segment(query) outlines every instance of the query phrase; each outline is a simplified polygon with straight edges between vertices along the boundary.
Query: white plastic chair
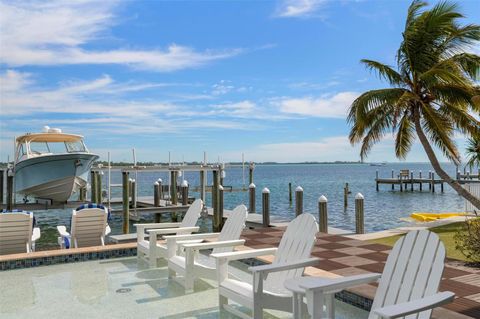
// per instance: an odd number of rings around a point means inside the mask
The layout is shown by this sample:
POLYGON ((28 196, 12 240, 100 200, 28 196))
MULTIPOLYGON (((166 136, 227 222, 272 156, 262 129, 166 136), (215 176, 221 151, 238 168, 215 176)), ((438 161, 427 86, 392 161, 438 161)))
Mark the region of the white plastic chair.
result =
MULTIPOLYGON (((333 309, 327 309, 324 314, 324 297, 333 298, 334 293, 353 286, 380 280, 368 319, 389 318, 398 318, 402 317, 427 319, 431 317, 432 309, 441 305, 452 302, 455 294, 451 292, 437 292, 444 268, 445 250, 444 246, 436 234, 426 230, 412 231, 397 241, 389 255, 382 274, 368 274, 330 279, 310 277, 295 278, 285 284, 291 287, 296 285, 306 290, 307 306, 310 316, 315 319, 335 317, 333 309)), ((294 318, 301 318, 300 307, 296 307, 294 318)), ((298 300, 299 296, 295 296, 293 300, 298 300)), ((332 301, 326 304, 334 306, 332 301)))
POLYGON ((284 283, 287 279, 303 275, 305 267, 318 263, 319 258, 311 258, 310 255, 313 248, 318 230, 318 225, 311 214, 303 213, 290 222, 277 248, 270 248, 212 254, 211 256, 217 259, 217 276, 219 284, 219 307, 243 318, 250 318, 250 316, 230 306, 227 300, 231 300, 253 310, 253 317, 257 319, 262 318, 264 309, 274 309, 283 311, 292 312, 292 293, 284 288, 284 283), (253 282, 249 284, 229 277, 228 270, 228 261, 262 256, 276 254, 272 264, 250 267, 249 271, 253 272, 253 282))
POLYGON ((12 213, 8 212, 9 213, 0 213, 0 255, 20 253, 28 253, 35 250, 35 241, 40 238, 40 229, 36 227, 33 228, 33 213, 16 212, 12 213))
POLYGON ((137 228, 137 256, 140 258, 144 258, 148 259, 150 267, 156 267, 159 259, 167 257, 167 244, 158 242, 158 236, 164 235, 183 234, 190 234, 199 230, 199 227, 195 226, 201 213, 203 207, 203 203, 201 199, 196 199, 190 206, 181 223, 159 223, 137 224, 133 225, 137 228), (149 235, 148 241, 145 237, 147 231, 149 235))
POLYGON ((247 217, 247 207, 243 205, 239 205, 233 211, 227 219, 220 233, 209 233, 188 235, 166 236, 168 251, 168 259, 169 277, 171 278, 178 274, 184 277, 184 280, 180 282, 184 285, 186 292, 192 292, 195 278, 201 278, 216 279, 216 264, 215 259, 198 252, 213 249, 212 253, 232 252, 235 246, 239 246, 244 244, 245 240, 240 240, 240 236, 244 228, 247 217), (216 238, 216 241, 208 242, 192 243, 188 241, 195 240, 213 239, 216 238))
POLYGON ((107 208, 100 208, 96 207, 94 208, 83 208, 80 210, 73 210, 72 214, 70 234, 67 230, 66 226, 57 226, 57 229, 60 235, 58 238, 58 243, 62 249, 69 248, 76 248, 94 246, 105 246, 105 236, 109 234, 111 230, 107 222, 108 216, 108 212, 107 208))

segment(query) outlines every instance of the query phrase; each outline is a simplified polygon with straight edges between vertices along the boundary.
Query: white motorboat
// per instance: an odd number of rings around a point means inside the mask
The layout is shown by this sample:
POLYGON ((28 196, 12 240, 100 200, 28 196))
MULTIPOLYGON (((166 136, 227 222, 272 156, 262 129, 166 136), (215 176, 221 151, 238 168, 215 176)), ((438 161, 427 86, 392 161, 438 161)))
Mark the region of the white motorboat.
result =
POLYGON ((16 138, 14 176, 15 192, 28 196, 60 202, 66 202, 73 193, 77 192, 80 188, 86 186, 89 172, 93 162, 100 157, 89 152, 83 141, 83 136, 79 135, 62 133, 60 129, 52 129, 45 126, 42 133, 28 133, 16 138))

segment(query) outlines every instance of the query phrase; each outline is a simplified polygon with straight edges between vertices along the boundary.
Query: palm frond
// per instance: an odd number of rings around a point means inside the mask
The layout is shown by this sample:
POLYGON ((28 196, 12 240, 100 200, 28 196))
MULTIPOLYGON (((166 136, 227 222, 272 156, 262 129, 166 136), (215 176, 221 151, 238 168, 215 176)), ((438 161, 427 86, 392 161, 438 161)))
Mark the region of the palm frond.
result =
POLYGON ((466 164, 471 168, 475 166, 480 167, 480 135, 475 135, 477 136, 472 136, 467 142, 466 152, 467 156, 467 162, 466 164))
POLYGON ((412 144, 415 139, 415 135, 414 134, 415 130, 409 115, 405 114, 401 119, 396 137, 395 144, 395 153, 397 157, 401 159, 405 159, 407 155, 411 148, 412 144))
POLYGON ((377 72, 379 77, 384 79, 388 81, 392 85, 396 86, 407 85, 406 81, 402 77, 399 73, 389 66, 376 61, 366 59, 362 59, 361 62, 366 65, 369 70, 377 72))
POLYGON ((454 123, 455 128, 461 132, 470 136, 480 136, 480 122, 468 112, 468 110, 462 108, 455 105, 447 104, 444 103, 438 110, 442 115, 444 117, 448 119, 452 123, 454 123))
POLYGON ((429 137, 434 143, 442 152, 447 158, 457 164, 460 162, 460 155, 456 146, 453 140, 454 129, 451 122, 440 113, 435 110, 429 106, 422 104, 421 108, 423 117, 423 127, 429 137))

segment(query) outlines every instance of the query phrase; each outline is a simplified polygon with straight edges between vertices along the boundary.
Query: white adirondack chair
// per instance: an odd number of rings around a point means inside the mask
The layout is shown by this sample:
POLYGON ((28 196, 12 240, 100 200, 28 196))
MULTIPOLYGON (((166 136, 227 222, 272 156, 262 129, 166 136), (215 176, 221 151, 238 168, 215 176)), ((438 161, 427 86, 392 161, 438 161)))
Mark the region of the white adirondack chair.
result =
POLYGON ((61 248, 61 249, 76 248, 94 246, 105 246, 105 236, 109 234, 111 230, 107 222, 108 216, 108 209, 95 207, 96 208, 83 208, 80 210, 73 210, 72 214, 70 234, 65 225, 57 226, 57 230, 59 233, 58 242, 61 248))
POLYGON ((180 282, 184 285, 186 292, 192 292, 195 278, 201 278, 216 279, 216 261, 209 256, 199 253, 199 251, 213 249, 212 253, 232 252, 235 246, 239 246, 244 244, 245 240, 240 240, 241 233, 244 228, 247 217, 247 207, 243 205, 239 205, 233 211, 226 221, 220 233, 208 233, 188 235, 166 236, 168 251, 168 259, 169 277, 171 278, 178 274, 182 275, 184 280, 180 282), (214 239, 215 237, 217 241, 207 242, 192 243, 188 240, 195 240, 214 239))
POLYGON ((33 213, 14 212, 16 213, 0 213, 0 255, 20 253, 28 253, 35 250, 35 241, 40 238, 40 228, 33 228, 33 213))
POLYGON ((197 222, 203 207, 203 201, 200 199, 196 199, 190 206, 181 223, 159 223, 137 224, 133 225, 137 228, 137 256, 140 258, 144 258, 148 259, 150 267, 156 267, 159 259, 167 257, 167 248, 166 243, 158 243, 158 236, 177 234, 190 234, 199 230, 199 227, 195 226, 197 222), (147 231, 149 235, 149 240, 145 239, 147 231))
POLYGON ((217 276, 219 283, 219 307, 224 309, 242 318, 250 318, 252 317, 230 306, 227 300, 231 300, 253 310, 253 318, 258 319, 263 317, 263 309, 275 309, 283 311, 292 312, 292 293, 283 287, 285 280, 302 275, 305 267, 318 263, 318 258, 311 258, 310 255, 313 248, 318 230, 318 225, 311 214, 305 213, 300 215, 290 222, 282 238, 278 248, 271 248, 211 254, 211 256, 217 259, 217 276), (228 270, 228 261, 275 254, 272 264, 250 267, 249 271, 253 273, 253 284, 246 283, 229 277, 228 270))
MULTIPOLYGON (((328 309, 324 315, 323 303, 325 297, 332 298, 334 293, 349 287, 375 281, 380 278, 379 284, 368 319, 389 318, 430 318, 432 309, 453 301, 455 293, 449 292, 437 292, 444 268, 445 250, 444 246, 436 234, 426 230, 420 231, 412 231, 397 241, 388 257, 384 270, 382 274, 369 274, 330 279, 307 277, 297 278, 285 283, 291 287, 297 285, 301 288, 306 290, 307 308, 312 318, 334 318, 333 309, 328 309)), ((296 312, 293 318, 300 318, 300 314, 296 312)), ((294 300, 298 300, 298 296, 294 296, 294 300)), ((295 308, 300 311, 300 306, 295 308)), ((330 302, 326 304, 334 304, 330 302)))

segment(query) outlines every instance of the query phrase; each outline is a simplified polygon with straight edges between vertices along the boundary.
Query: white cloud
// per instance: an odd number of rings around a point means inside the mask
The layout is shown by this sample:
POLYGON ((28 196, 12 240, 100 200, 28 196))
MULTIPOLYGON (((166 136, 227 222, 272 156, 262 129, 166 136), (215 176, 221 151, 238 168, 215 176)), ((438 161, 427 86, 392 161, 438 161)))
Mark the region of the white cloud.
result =
POLYGON ((226 94, 230 92, 235 88, 231 83, 231 81, 223 80, 219 81, 221 82, 212 85, 212 94, 215 95, 222 95, 226 94))
POLYGON ((325 95, 318 98, 311 97, 297 98, 285 98, 278 101, 277 102, 282 112, 287 113, 311 116, 326 118, 345 118, 349 107, 354 100, 359 94, 355 92, 345 91, 347 92, 342 92, 332 95, 325 95))
POLYGON ((214 109, 219 111, 221 113, 233 115, 247 115, 253 112, 256 108, 256 104, 250 101, 246 100, 235 103, 234 103, 218 105, 213 106, 214 109))
POLYGON ((165 72, 188 68, 197 67, 216 60, 232 57, 243 51, 239 49, 198 51, 186 46, 171 44, 164 49, 157 49, 148 50, 121 48, 98 50, 88 50, 81 46, 100 38, 108 37, 108 30, 116 22, 114 11, 118 5, 119 1, 105 1, 84 0, 80 1, 55 1, 50 3, 32 2, 0 2, 0 19, 1 41, 0 60, 5 64, 11 66, 38 65, 100 64, 120 64, 151 71, 165 72))
POLYGON ((329 88, 335 86, 337 86, 342 83, 336 80, 332 80, 326 83, 318 83, 302 82, 298 82, 290 84, 289 87, 293 89, 312 90, 320 90, 329 88))
POLYGON ((277 17, 307 17, 312 15, 326 0, 282 0, 276 10, 275 15, 277 17))

